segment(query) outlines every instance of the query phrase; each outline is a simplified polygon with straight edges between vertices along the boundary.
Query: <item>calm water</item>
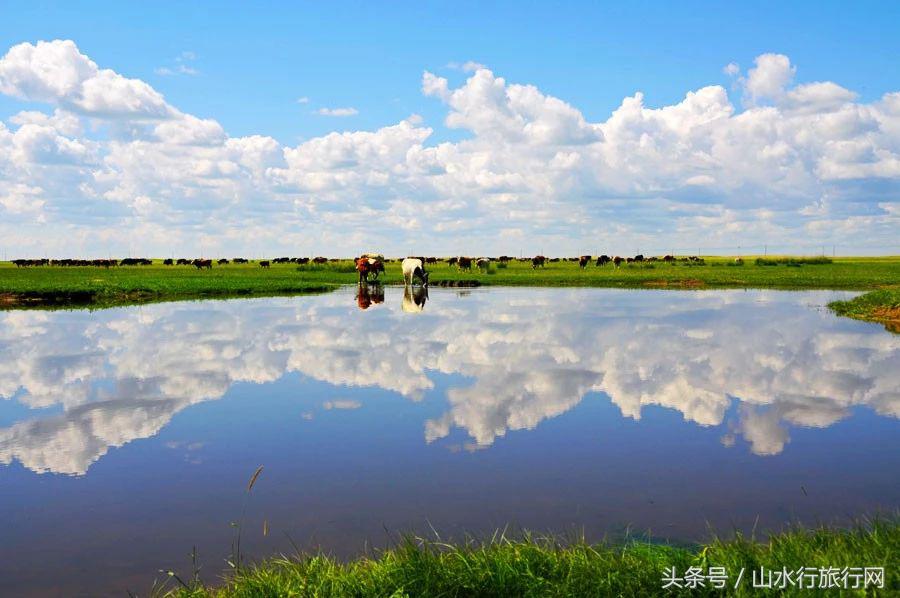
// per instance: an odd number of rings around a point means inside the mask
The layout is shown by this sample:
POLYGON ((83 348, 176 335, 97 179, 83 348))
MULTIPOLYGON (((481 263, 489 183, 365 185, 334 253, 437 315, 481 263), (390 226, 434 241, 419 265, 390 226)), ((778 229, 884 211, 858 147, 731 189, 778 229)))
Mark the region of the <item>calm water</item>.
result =
POLYGON ((674 292, 564 289, 431 290, 427 303, 389 287, 359 298, 354 288, 318 297, 176 303, 88 312, 0 311, 0 595, 124 593, 126 587, 143 595, 160 567, 188 571, 191 547, 197 545, 205 577, 214 580, 231 548, 231 522, 240 516, 247 480, 257 466, 265 465, 248 507, 243 544, 251 556, 291 550, 291 541, 348 556, 389 542, 388 530, 486 533, 507 524, 563 533, 581 530, 591 539, 632 529, 675 540, 703 539, 708 530, 775 528, 789 521, 829 522, 900 506, 900 338, 875 325, 834 317, 823 306, 841 293, 749 291, 674 292))

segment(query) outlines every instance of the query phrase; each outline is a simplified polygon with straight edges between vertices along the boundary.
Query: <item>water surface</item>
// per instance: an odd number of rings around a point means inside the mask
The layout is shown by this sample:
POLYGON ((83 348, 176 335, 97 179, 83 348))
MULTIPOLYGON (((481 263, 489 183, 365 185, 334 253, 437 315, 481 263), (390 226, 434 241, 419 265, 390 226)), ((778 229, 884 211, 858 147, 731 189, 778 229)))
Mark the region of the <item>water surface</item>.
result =
POLYGON ((428 298, 392 287, 360 294, 353 288, 313 297, 172 303, 96 311, 9 311, 0 318, 0 595, 122 595, 127 588, 144 594, 160 567, 189 571, 188 553, 197 545, 206 578, 215 579, 231 549, 231 522, 240 518, 247 479, 257 466, 265 465, 249 504, 243 542, 250 556, 317 546, 346 557, 392 541, 385 530, 485 534, 505 525, 554 532, 583 532, 590 540, 631 530, 677 541, 703 540, 710 526, 718 531, 774 529, 789 522, 834 522, 900 506, 900 338, 879 326, 835 317, 824 308, 827 301, 850 294, 827 292, 725 291, 684 292, 563 289, 431 290, 428 298))

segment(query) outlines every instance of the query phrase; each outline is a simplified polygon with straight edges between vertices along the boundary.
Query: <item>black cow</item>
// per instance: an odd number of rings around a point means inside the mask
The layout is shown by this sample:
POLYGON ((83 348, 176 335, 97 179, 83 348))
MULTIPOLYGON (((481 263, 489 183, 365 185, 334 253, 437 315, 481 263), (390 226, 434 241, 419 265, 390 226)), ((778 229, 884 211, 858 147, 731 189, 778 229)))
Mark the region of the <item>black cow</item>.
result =
POLYGON ((538 267, 544 267, 546 259, 546 257, 542 255, 539 255, 532 258, 531 263, 532 261, 532 268, 535 269, 538 267))
POLYGON ((459 271, 468 270, 466 271, 471 271, 472 263, 472 259, 467 257, 458 257, 457 260, 457 266, 459 271))
POLYGON ((259 262, 259 266, 262 268, 269 268, 270 266, 270 262, 267 260, 262 260, 259 262))
POLYGON ((581 255, 578 260, 580 268, 584 269, 586 266, 591 260, 591 256, 589 255, 581 255))

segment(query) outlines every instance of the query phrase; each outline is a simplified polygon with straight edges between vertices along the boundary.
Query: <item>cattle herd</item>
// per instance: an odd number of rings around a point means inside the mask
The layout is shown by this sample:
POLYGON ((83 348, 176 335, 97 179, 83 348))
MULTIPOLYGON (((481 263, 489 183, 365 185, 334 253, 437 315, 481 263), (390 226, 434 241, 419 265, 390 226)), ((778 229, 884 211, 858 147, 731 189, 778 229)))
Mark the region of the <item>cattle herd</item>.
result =
MULTIPOLYGON (((530 263, 533 269, 542 268, 547 264, 564 261, 577 263, 582 270, 592 263, 598 268, 610 264, 616 268, 623 264, 663 262, 668 263, 683 262, 700 265, 705 261, 700 256, 678 257, 671 255, 646 257, 640 254, 630 257, 600 255, 595 259, 590 255, 566 258, 548 258, 542 255, 531 257, 514 257, 506 255, 476 258, 461 256, 447 258, 427 257, 417 257, 385 259, 381 254, 369 253, 352 259, 363 282, 371 275, 377 280, 379 273, 384 273, 384 263, 418 260, 416 264, 410 266, 410 272, 420 279, 426 272, 426 267, 444 261, 451 267, 455 267, 460 271, 471 271, 473 266, 482 271, 488 269, 493 262, 504 264, 514 261, 530 263)), ((58 266, 63 267, 96 267, 107 268, 125 266, 149 266, 153 264, 152 260, 144 258, 104 259, 44 259, 16 259, 11 262, 18 267, 58 266)), ((162 261, 165 266, 192 266, 198 269, 212 269, 213 265, 248 264, 252 261, 244 258, 233 258, 207 259, 169 258, 162 261)), ((258 267, 268 268, 273 264, 319 265, 345 261, 339 258, 318 257, 280 257, 269 260, 257 260, 258 267)))

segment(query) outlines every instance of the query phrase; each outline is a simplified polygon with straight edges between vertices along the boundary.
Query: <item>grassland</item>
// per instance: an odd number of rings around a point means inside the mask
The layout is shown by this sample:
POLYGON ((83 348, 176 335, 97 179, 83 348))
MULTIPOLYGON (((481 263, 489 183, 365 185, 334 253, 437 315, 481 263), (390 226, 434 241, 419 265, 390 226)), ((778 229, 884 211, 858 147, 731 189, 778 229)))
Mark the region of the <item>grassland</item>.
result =
MULTIPOLYGON (((597 267, 592 264, 582 270, 576 263, 564 261, 547 263, 544 268, 532 269, 530 262, 494 263, 485 271, 462 272, 442 262, 430 267, 432 285, 569 286, 647 288, 744 288, 885 290, 842 310, 847 316, 884 321, 896 317, 896 293, 900 286, 900 257, 812 259, 767 257, 746 257, 740 265, 732 258, 706 257, 702 265, 683 262, 668 264, 660 262, 597 267)), ((133 266, 112 268, 47 266, 18 268, 9 263, 0 263, 0 307, 37 307, 106 306, 155 301, 202 298, 285 295, 327 291, 339 285, 356 283, 357 275, 350 260, 319 265, 274 264, 266 270, 257 264, 213 266, 212 270, 198 270, 190 266, 164 266, 159 260, 148 266, 133 266)), ((399 262, 388 262, 381 282, 398 285, 402 280, 399 262)))
POLYGON ((591 545, 584 542, 566 543, 528 538, 453 545, 411 539, 376 556, 342 563, 323 555, 274 558, 236 571, 218 587, 207 587, 195 580, 183 580, 167 594, 173 598, 227 598, 291 596, 343 597, 462 596, 506 597, 511 596, 706 596, 811 595, 836 595, 840 592, 792 588, 766 591, 752 588, 752 571, 763 567, 768 571, 796 570, 802 567, 826 568, 885 567, 884 589, 845 591, 840 595, 896 596, 900 590, 900 571, 896 555, 900 554, 900 527, 896 518, 850 529, 796 529, 773 535, 763 543, 742 537, 685 548, 642 542, 613 545, 591 545), (703 588, 662 589, 665 570, 674 566, 679 577, 692 565, 705 573, 712 567, 725 567, 729 580, 727 590, 712 588, 708 580, 703 588), (735 590, 738 573, 743 567, 745 574, 735 590))

